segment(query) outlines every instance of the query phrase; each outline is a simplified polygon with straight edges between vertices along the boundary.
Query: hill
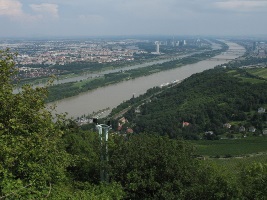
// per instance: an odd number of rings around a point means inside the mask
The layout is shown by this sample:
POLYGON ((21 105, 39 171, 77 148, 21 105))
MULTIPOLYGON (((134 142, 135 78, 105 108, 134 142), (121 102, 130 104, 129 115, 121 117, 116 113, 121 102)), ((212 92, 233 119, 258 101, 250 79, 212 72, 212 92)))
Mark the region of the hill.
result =
POLYGON ((261 135, 267 126, 267 113, 258 113, 258 108, 266 108, 267 102, 267 83, 265 78, 254 73, 252 69, 231 69, 217 68, 193 75, 183 81, 179 84, 165 89, 151 95, 144 95, 146 99, 145 103, 137 103, 141 98, 132 99, 124 104, 132 107, 124 115, 129 122, 127 126, 131 126, 136 133, 145 132, 154 133, 162 135, 168 135, 172 138, 199 139, 199 138, 214 139, 218 139, 222 137, 232 137, 245 136, 249 134, 261 135), (242 126, 246 129, 241 130, 242 126))

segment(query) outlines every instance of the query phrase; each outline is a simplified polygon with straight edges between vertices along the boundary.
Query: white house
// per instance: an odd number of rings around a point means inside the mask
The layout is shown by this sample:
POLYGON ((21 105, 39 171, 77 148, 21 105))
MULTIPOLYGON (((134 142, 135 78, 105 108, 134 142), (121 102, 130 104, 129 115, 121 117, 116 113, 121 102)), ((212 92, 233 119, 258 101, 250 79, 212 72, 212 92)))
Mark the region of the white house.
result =
POLYGON ((261 113, 265 113, 265 108, 261 107, 258 109, 258 113, 263 114, 261 113))
POLYGON ((249 132, 253 132, 253 134, 256 130, 256 128, 252 126, 250 127, 249 128, 249 132))

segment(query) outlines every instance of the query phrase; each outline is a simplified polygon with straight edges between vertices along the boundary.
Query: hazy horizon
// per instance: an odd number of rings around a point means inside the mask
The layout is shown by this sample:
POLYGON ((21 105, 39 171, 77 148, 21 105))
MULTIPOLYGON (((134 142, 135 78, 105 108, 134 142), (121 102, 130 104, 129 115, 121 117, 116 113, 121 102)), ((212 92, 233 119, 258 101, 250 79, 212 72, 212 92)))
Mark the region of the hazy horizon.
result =
POLYGON ((267 0, 246 1, 240 0, 194 0, 190 1, 184 0, 137 0, 133 1, 127 0, 80 0, 76 1, 70 0, 0 0, 0 25, 1 27, 0 38, 28 38, 57 37, 72 38, 79 37, 136 36, 182 36, 241 36, 266 37, 267 33, 267 27, 265 26, 267 15, 267 0))

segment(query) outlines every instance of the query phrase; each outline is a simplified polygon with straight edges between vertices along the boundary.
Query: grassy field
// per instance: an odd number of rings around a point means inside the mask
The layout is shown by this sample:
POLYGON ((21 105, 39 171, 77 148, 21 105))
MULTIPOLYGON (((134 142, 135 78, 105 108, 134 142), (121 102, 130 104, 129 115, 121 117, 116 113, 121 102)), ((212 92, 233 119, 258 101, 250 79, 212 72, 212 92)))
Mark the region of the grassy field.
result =
POLYGON ((253 165, 253 163, 267 163, 267 154, 263 154, 265 155, 253 155, 245 157, 239 158, 241 157, 235 158, 237 157, 229 158, 209 158, 205 160, 201 161, 204 162, 206 164, 216 166, 218 170, 226 175, 231 177, 234 178, 237 176, 238 178, 239 172, 240 174, 242 168, 253 165))
POLYGON ((264 152, 267 153, 267 137, 247 137, 249 138, 235 139, 228 139, 211 141, 207 140, 192 141, 196 148, 196 154, 198 155, 214 157, 224 157, 239 156, 243 156, 260 153, 264 152))
MULTIPOLYGON (((243 80, 241 81, 247 82, 254 83, 252 84, 264 82, 266 80, 251 77, 245 76, 242 74, 241 74, 236 70, 231 70, 226 73, 232 74, 235 77, 240 78, 243 80)), ((244 70, 246 71, 246 72, 252 75, 262 78, 267 79, 267 68, 249 68, 244 70)))
POLYGON ((240 76, 240 78, 241 78, 243 82, 249 82, 253 84, 260 83, 264 82, 264 80, 257 79, 253 78, 243 77, 240 76))
POLYGON ((259 162, 263 163, 267 163, 267 137, 251 137, 247 138, 232 140, 202 141, 196 141, 192 142, 196 147, 196 154, 206 157, 203 162, 209 165, 216 165, 220 171, 229 176, 234 177, 239 174, 241 169, 246 166, 259 162))
POLYGON ((211 159, 209 160, 213 161, 220 166, 227 166, 229 168, 233 169, 237 169, 237 171, 240 166, 248 165, 246 164, 250 163, 261 162, 267 162, 267 154, 262 154, 258 155, 254 155, 246 157, 241 158, 237 158, 219 159, 211 159))
POLYGON ((267 79, 267 68, 255 68, 253 69, 247 69, 246 71, 251 74, 261 77, 267 79))

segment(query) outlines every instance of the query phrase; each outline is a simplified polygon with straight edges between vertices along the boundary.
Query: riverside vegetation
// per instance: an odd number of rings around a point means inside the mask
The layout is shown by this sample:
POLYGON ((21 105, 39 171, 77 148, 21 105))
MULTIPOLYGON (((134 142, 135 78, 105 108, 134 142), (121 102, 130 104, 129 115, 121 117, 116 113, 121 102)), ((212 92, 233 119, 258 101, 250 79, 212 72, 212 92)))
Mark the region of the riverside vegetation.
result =
MULTIPOLYGON (((267 166, 266 162, 248 163, 239 167, 235 176, 231 176, 214 163, 199 160, 195 158, 194 146, 188 142, 175 138, 160 136, 162 132, 160 128, 157 133, 154 128, 151 133, 147 130, 143 133, 124 136, 113 134, 110 138, 109 145, 110 161, 108 167, 110 178, 109 183, 103 183, 99 181, 100 160, 98 135, 93 131, 83 131, 71 120, 61 115, 52 116, 52 110, 45 108, 46 88, 38 88, 34 89, 26 84, 20 93, 14 95, 13 90, 12 77, 16 72, 13 60, 13 54, 7 51, 0 51, 0 150, 0 199, 141 199, 264 199, 267 195, 267 166)), ((192 78, 199 81, 204 88, 204 84, 196 75, 192 78)), ((183 83, 190 85, 190 78, 183 83)), ((209 72, 211 76, 219 75, 209 72)), ((168 91, 159 94, 164 96, 168 91)), ((165 130, 166 136, 169 130, 165 130)), ((178 89, 174 86, 173 90, 178 89)))
POLYGON ((47 101, 50 102, 58 100, 77 95, 80 93, 95 89, 99 87, 103 87, 108 85, 117 83, 126 80, 133 79, 138 77, 145 76, 162 71, 171 69, 183 66, 183 65, 195 63, 201 61, 219 54, 227 50, 228 46, 223 43, 223 48, 219 50, 215 50, 201 53, 186 57, 178 60, 174 60, 160 64, 155 65, 142 68, 135 69, 106 74, 103 76, 78 82, 73 82, 55 85, 49 87, 49 95, 47 101))

